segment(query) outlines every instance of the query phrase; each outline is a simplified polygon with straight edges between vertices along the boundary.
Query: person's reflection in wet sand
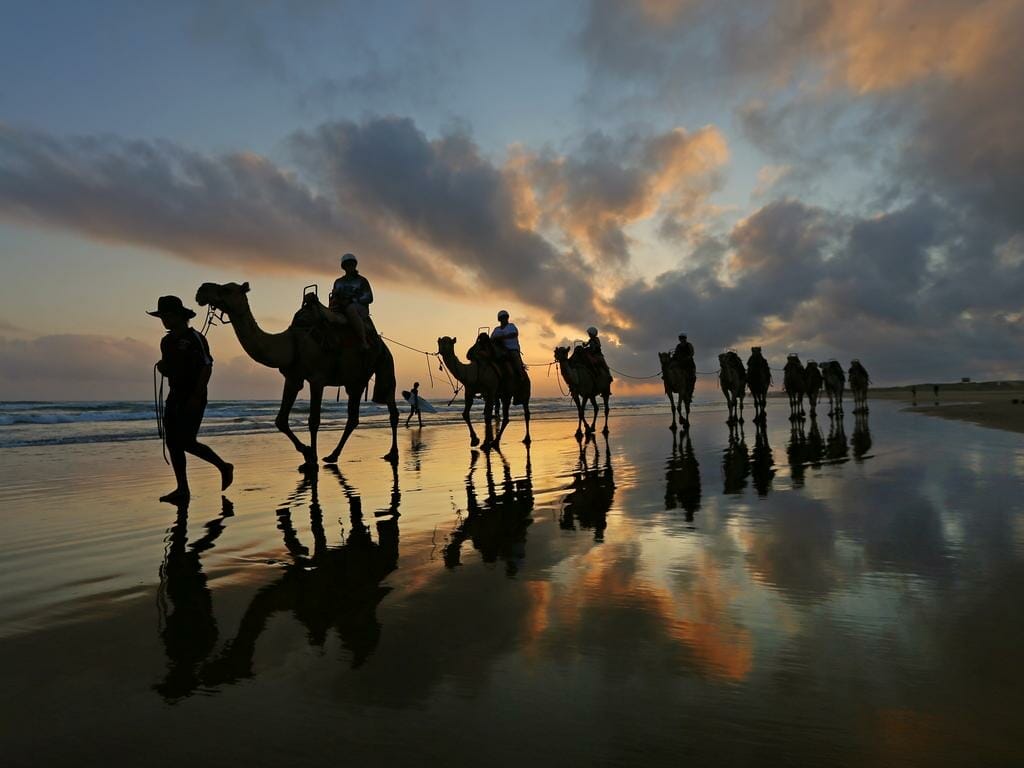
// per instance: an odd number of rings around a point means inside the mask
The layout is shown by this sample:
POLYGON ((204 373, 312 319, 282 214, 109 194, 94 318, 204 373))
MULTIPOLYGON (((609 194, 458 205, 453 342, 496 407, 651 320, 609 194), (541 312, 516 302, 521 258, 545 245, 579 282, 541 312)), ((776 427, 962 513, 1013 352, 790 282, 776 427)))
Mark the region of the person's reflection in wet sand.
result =
POLYGON ((167 673, 163 681, 154 686, 155 690, 169 702, 191 694, 200 684, 199 667, 213 649, 218 637, 218 627, 213 611, 212 596, 200 559, 202 553, 212 548, 225 527, 225 520, 233 515, 233 504, 223 497, 221 515, 205 525, 206 534, 188 546, 188 502, 179 506, 175 523, 170 528, 164 560, 160 568, 160 585, 158 591, 158 603, 161 621, 160 635, 168 661, 167 673))
POLYGON ((485 453, 485 477, 487 497, 481 505, 477 492, 475 475, 480 456, 479 451, 472 451, 470 467, 466 477, 467 509, 450 535, 443 551, 444 566, 451 568, 461 565, 461 548, 466 539, 470 541, 485 563, 493 563, 500 559, 505 562, 506 575, 512 578, 517 574, 524 559, 527 528, 531 525, 534 502, 530 450, 527 446, 525 477, 513 479, 509 462, 500 450, 494 449, 485 453), (497 455, 502 461, 503 475, 500 492, 495 481, 491 454, 497 455))
POLYGON ((752 477, 755 489, 760 497, 765 497, 769 493, 775 473, 773 453, 769 442, 766 423, 762 421, 757 423, 756 428, 755 445, 751 453, 752 477))
POLYGON ((748 451, 742 425, 729 424, 729 439, 728 446, 723 453, 722 467, 723 475, 723 493, 727 495, 741 494, 746 487, 750 466, 748 451))
MULTIPOLYGON (((792 422, 791 427, 790 439, 787 448, 787 455, 793 487, 803 487, 805 480, 805 473, 810 451, 807 438, 804 431, 804 426, 802 422, 792 422)), ((813 414, 811 420, 811 428, 813 432, 817 427, 813 414)))
POLYGON ((701 485, 699 463, 695 455, 689 431, 685 429, 677 438, 674 434, 672 452, 666 464, 666 478, 665 507, 667 511, 681 507, 685 512, 686 522, 693 522, 695 512, 699 510, 701 501, 701 485))
POLYGON ((242 617, 235 637, 227 643, 218 658, 204 666, 201 680, 208 685, 218 685, 253 676, 253 658, 258 641, 273 614, 289 612, 305 627, 309 644, 323 648, 332 628, 351 657, 351 667, 358 668, 369 658, 378 644, 382 630, 376 615, 377 606, 392 588, 381 584, 397 567, 399 555, 399 507, 401 499, 396 465, 392 464, 392 488, 388 508, 375 513, 377 541, 373 542, 370 527, 364 522, 361 497, 335 466, 328 467, 341 484, 350 508, 350 529, 343 546, 329 546, 323 526, 323 515, 318 498, 318 474, 311 473, 303 478, 290 500, 298 500, 307 488, 312 491, 310 503, 311 528, 314 539, 313 555, 300 543, 291 522, 289 507, 278 511, 279 525, 292 560, 277 581, 258 590, 242 617))
POLYGON ((826 456, 831 463, 841 463, 847 461, 849 456, 849 447, 845 431, 844 422, 842 414, 838 414, 830 417, 830 426, 828 438, 826 446, 826 456))
POLYGON ((421 427, 410 429, 410 447, 409 454, 411 458, 412 469, 418 474, 422 472, 422 460, 424 452, 427 447, 423 437, 423 431, 421 427))
POLYGON ((605 449, 603 467, 597 441, 593 440, 593 462, 589 461, 587 455, 588 447, 585 443, 580 445, 580 451, 570 491, 563 499, 559 517, 560 527, 564 530, 576 530, 577 528, 594 531, 594 540, 601 543, 604 539, 604 532, 607 527, 607 514, 613 504, 615 489, 614 476, 608 437, 604 436, 605 449))
POLYGON ((872 446, 872 442, 867 413, 858 413, 855 418, 854 432, 851 439, 853 454, 856 461, 861 462, 865 459, 870 457, 868 454, 872 446))

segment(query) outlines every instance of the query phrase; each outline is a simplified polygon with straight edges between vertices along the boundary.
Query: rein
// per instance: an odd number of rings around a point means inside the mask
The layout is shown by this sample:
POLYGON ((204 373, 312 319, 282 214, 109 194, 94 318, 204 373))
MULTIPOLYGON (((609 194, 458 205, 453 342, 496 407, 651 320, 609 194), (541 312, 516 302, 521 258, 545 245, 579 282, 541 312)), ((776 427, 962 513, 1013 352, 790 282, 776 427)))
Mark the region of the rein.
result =
POLYGON ((164 427, 164 399, 163 397, 165 376, 158 371, 158 362, 153 368, 154 402, 158 435, 162 443, 162 451, 165 462, 169 465, 170 463, 167 456, 166 441, 166 435, 164 427), (159 384, 157 377, 159 373, 159 384))

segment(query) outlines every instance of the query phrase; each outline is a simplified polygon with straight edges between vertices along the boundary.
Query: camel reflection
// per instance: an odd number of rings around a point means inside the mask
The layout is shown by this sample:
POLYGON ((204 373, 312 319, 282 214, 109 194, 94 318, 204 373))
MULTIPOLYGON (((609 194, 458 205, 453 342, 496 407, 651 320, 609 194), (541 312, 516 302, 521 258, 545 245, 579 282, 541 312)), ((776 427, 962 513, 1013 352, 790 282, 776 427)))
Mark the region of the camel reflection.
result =
POLYGON ((671 510, 680 507, 686 512, 685 518, 687 522, 692 522, 696 511, 700 509, 701 497, 701 485, 699 465, 694 452, 691 438, 688 431, 684 431, 678 438, 673 434, 672 452, 666 464, 665 510, 671 510))
POLYGON ((732 422, 729 426, 729 443, 723 454, 722 464, 723 480, 723 493, 727 495, 737 495, 743 492, 747 484, 747 478, 750 473, 750 463, 743 427, 732 422))
POLYGON ((527 527, 532 524, 532 513, 534 504, 530 450, 527 446, 525 478, 513 478, 509 462, 498 449, 485 453, 485 478, 487 495, 482 504, 477 494, 475 476, 481 453, 473 450, 469 470, 466 477, 467 506, 465 516, 461 515, 444 548, 443 556, 446 567, 453 568, 461 564, 461 546, 468 538, 485 563, 493 563, 500 559, 505 562, 506 573, 510 578, 516 575, 524 559, 527 527), (500 491, 495 480, 491 454, 497 455, 502 462, 503 474, 500 491))
POLYGON ((212 548, 225 527, 225 520, 233 515, 233 504, 223 497, 221 515, 205 524, 206 534, 188 546, 188 504, 178 507, 176 520, 169 530, 165 555, 159 571, 160 581, 157 595, 160 614, 160 635, 168 661, 166 677, 153 688, 168 701, 189 695, 200 683, 199 666, 214 648, 218 635, 218 626, 213 612, 212 595, 200 559, 202 553, 212 548))
POLYGON ((323 647, 332 629, 350 655, 352 668, 360 667, 375 650, 381 635, 381 626, 376 617, 377 606, 391 589, 381 583, 397 567, 399 554, 399 508, 401 497, 396 466, 392 465, 392 488, 388 507, 374 513, 377 541, 373 540, 370 527, 364 520, 361 497, 336 467, 329 467, 343 489, 350 511, 350 530, 342 546, 330 546, 326 537, 318 494, 318 474, 306 474, 290 498, 297 501, 308 489, 311 493, 309 506, 313 546, 312 555, 300 541, 292 523, 290 505, 278 510, 278 525, 292 559, 281 578, 257 591, 242 617, 235 637, 226 643, 220 655, 202 668, 202 683, 209 685, 230 683, 253 675, 253 658, 258 640, 275 614, 289 612, 305 627, 310 645, 323 647))
POLYGON ((856 415, 853 435, 851 440, 853 453, 854 457, 857 462, 862 462, 865 458, 869 458, 868 453, 872 446, 872 440, 868 420, 868 413, 865 411, 856 415))
POLYGON ((841 463, 847 461, 849 456, 849 447, 844 425, 844 420, 842 412, 838 412, 830 417, 830 424, 829 433, 826 445, 826 455, 830 463, 841 463))
POLYGON ((604 441, 604 463, 601 467, 599 448, 595 439, 593 443, 593 461, 588 460, 588 445, 580 444, 578 461, 574 471, 571 488, 562 501, 559 519, 562 530, 576 530, 577 528, 594 531, 594 540, 601 543, 604 539, 604 532, 607 526, 607 514, 613 503, 615 487, 609 442, 606 435, 604 441))
POLYGON ((751 474, 756 491, 760 497, 764 497, 769 493, 776 471, 774 467, 774 456, 769 442, 766 423, 762 421, 757 423, 756 428, 755 445, 751 453, 751 474))

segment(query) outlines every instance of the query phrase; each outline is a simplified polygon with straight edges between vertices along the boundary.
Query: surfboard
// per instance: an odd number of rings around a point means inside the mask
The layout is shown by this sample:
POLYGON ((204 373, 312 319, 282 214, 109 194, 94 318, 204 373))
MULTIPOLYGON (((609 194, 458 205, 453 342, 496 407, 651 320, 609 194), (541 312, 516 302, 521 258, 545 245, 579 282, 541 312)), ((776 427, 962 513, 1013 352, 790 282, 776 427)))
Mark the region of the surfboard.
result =
MULTIPOLYGON (((418 399, 420 409, 422 413, 438 413, 434 406, 421 396, 419 396, 418 399)), ((411 406, 412 394, 410 391, 402 391, 402 396, 411 406)))

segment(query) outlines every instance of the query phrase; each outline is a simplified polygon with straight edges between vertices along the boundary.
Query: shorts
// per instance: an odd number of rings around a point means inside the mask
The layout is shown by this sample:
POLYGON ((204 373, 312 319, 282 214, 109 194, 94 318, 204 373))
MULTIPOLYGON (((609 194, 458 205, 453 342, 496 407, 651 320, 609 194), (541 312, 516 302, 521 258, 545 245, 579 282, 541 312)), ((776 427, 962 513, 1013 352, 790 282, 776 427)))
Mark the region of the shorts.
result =
POLYGON ((186 408, 182 398, 177 397, 172 392, 168 397, 165 404, 163 422, 167 445, 171 448, 188 446, 195 442, 204 416, 207 400, 205 392, 201 400, 201 406, 197 409, 186 408))

